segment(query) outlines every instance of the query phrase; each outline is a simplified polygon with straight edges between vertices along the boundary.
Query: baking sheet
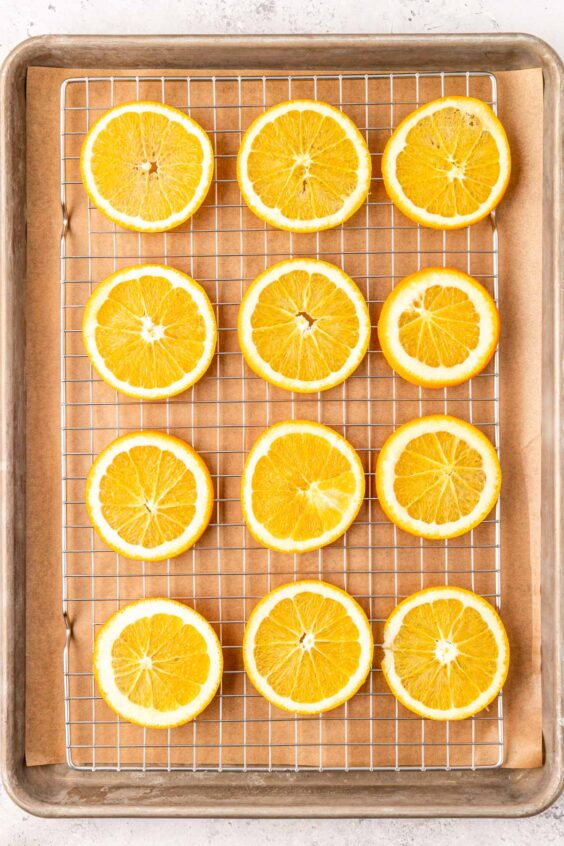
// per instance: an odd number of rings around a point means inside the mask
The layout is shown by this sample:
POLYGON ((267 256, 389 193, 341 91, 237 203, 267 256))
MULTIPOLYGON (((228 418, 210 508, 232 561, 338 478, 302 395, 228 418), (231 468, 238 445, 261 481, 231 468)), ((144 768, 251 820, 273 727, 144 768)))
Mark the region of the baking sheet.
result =
MULTIPOLYGON (((506 717, 506 766, 536 766, 541 762, 538 591, 540 492, 540 286, 531 282, 541 278, 542 79, 540 70, 498 74, 500 116, 508 131, 514 159, 513 182, 500 209, 500 291, 502 322, 501 361, 502 387, 502 461, 505 477, 502 512, 503 612, 512 647, 512 667, 505 695, 506 717)), ((58 317, 59 293, 58 237, 60 233, 58 121, 59 86, 62 79, 81 72, 35 69, 28 74, 28 166, 29 170, 28 333, 27 358, 28 386, 28 573, 26 755, 28 764, 63 762, 65 755, 61 660, 64 632, 60 610, 60 478, 58 317)), ((75 615, 74 658, 89 671, 91 620, 84 611, 75 615)), ((319 756, 306 744, 317 744, 319 728, 301 720, 299 730, 304 752, 299 765, 316 764, 319 756)), ((293 765, 287 750, 294 740, 280 723, 279 763, 293 765)), ((220 738, 229 752, 224 763, 241 763, 237 745, 230 746, 229 723, 220 738)), ((386 593, 385 555, 373 554, 374 572, 386 593)), ((343 746, 342 726, 326 723, 325 742, 333 736, 335 746, 343 746)), ((389 748, 376 740, 371 758, 375 766, 394 765, 379 753, 389 748)), ((258 733, 254 754, 257 760, 267 762, 267 736, 262 747, 258 733)), ((399 590, 402 594, 418 588, 408 573, 399 590)), ((355 746, 352 764, 365 760, 366 747, 355 746)), ((351 593, 363 592, 360 577, 348 579, 351 593)), ((97 281, 114 268, 104 268, 102 259, 94 269, 97 281)), ((268 587, 258 578, 249 593, 260 595, 268 587)), ((212 733, 209 744, 217 745, 218 722, 205 728, 212 733)), ((202 235, 197 245, 199 256, 211 251, 202 235)), ((329 746, 323 766, 332 766, 335 749, 329 746)), ((398 257, 396 272, 406 273, 413 270, 398 257)), ((407 402, 403 406, 407 420, 419 412, 407 402)), ((260 428, 249 430, 245 443, 247 450, 260 428)), ((216 560, 210 563, 210 587, 215 582, 216 560)), ((222 261, 222 272, 230 272, 234 259, 222 261)), ((418 720, 406 726, 407 731, 421 732, 418 720)), ((213 609, 198 604, 197 608, 215 619, 213 609)), ((290 417, 289 403, 281 403, 280 413, 290 417)), ((108 733, 110 746, 116 729, 97 728, 108 733)), ((223 432, 222 448, 228 448, 229 433, 223 432)), ((268 422, 257 411, 256 426, 268 422)), ((358 726, 370 716, 360 711, 358 726)), ((160 574, 154 573, 152 587, 157 588, 160 574)), ((91 726, 87 727, 86 745, 91 742, 91 726)), ((77 187, 76 215, 81 210, 77 187)), ((177 584, 183 597, 187 587, 177 584)), ((103 737, 98 732, 97 743, 102 746, 103 737)), ((79 749, 74 760, 82 760, 79 749)), ((92 752, 86 749, 82 761, 92 752)))

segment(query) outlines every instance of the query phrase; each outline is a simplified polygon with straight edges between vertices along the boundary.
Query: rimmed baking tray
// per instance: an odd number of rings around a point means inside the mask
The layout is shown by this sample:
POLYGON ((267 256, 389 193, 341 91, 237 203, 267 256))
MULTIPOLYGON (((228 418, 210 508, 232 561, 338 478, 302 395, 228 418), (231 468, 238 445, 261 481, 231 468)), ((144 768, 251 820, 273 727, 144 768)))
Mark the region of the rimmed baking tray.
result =
POLYGON ((510 814, 531 813, 552 801, 561 783, 560 704, 558 665, 559 598, 558 471, 559 356, 558 263, 560 167, 559 116, 562 77, 560 62, 546 45, 527 36, 458 37, 303 37, 287 39, 278 37, 218 38, 44 38, 23 43, 10 57, 3 71, 3 99, 6 118, 3 129, 3 316, 5 352, 3 356, 4 467, 4 626, 6 703, 4 759, 6 783, 15 800, 32 812, 52 815, 119 814, 318 816, 510 814), (25 549, 23 543, 23 458, 25 422, 20 386, 23 380, 23 322, 25 315, 23 292, 25 241, 10 237, 22 223, 22 209, 9 200, 25 186, 21 143, 13 143, 25 109, 25 72, 31 65, 113 67, 191 67, 200 71, 207 67, 254 67, 279 72, 342 68, 343 73, 357 66, 362 55, 362 66, 374 71, 460 72, 508 70, 524 67, 542 67, 545 82, 544 313, 545 361, 543 375, 544 429, 543 500, 554 505, 543 513, 543 678, 545 762, 541 769, 464 772, 289 771, 267 772, 80 772, 60 766, 26 768, 23 761, 23 728, 24 658, 21 638, 15 638, 14 612, 24 618, 25 549))

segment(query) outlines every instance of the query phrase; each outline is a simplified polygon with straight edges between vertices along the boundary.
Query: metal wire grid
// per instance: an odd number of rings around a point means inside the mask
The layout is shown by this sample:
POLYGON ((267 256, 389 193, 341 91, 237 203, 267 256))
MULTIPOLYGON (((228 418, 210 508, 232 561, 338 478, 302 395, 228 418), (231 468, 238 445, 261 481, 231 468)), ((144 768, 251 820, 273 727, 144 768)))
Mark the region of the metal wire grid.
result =
POLYGON ((399 600, 418 588, 447 582, 473 588, 500 605, 500 508, 468 536, 439 543, 409 538, 384 518, 375 495, 373 473, 378 449, 395 426, 420 414, 449 412, 479 425, 499 448, 499 375, 497 354, 485 372, 464 386, 434 392, 410 386, 390 371, 377 346, 376 332, 363 365, 340 387, 311 397, 289 394, 267 384, 247 370, 236 341, 237 308, 246 285, 266 266, 287 256, 312 255, 340 265, 357 281, 367 299, 375 327, 380 306, 397 279, 426 265, 453 265, 477 277, 498 298, 498 239, 494 216, 470 229, 448 233, 420 229, 395 210, 383 191, 379 163, 385 141, 400 119, 421 103, 449 93, 475 95, 496 106, 496 79, 491 73, 269 75, 241 76, 83 77, 66 80, 61 87, 61 200, 64 220, 61 241, 61 413, 63 610, 67 631, 64 659, 66 746, 69 767, 92 770, 459 769, 497 767, 504 761, 502 696, 486 712, 460 724, 439 724, 417 718, 400 706, 386 688, 377 660, 366 684, 351 702, 321 717, 296 717, 275 710, 253 690, 241 666, 241 643, 244 623, 254 603, 272 587, 297 578, 320 577, 344 587, 357 597, 370 617, 378 644, 386 617, 399 600), (203 284, 216 308, 219 333, 217 356, 207 375, 186 394, 165 402, 143 403, 119 396, 96 377, 81 346, 80 323, 85 302, 97 282, 120 267, 149 261, 171 263, 203 284), (373 156, 372 189, 366 205, 342 228, 313 235, 283 234, 259 222, 242 203, 235 179, 236 154, 244 128, 267 106, 292 97, 316 97, 337 105, 352 117, 365 134, 373 156), (90 124, 112 105, 134 99, 161 100, 189 112, 211 135, 216 154, 216 177, 207 200, 194 218, 175 231, 152 236, 126 232, 108 222, 86 199, 78 168, 80 145, 90 124), (225 672, 218 697, 198 719, 186 726, 169 731, 146 730, 123 722, 107 709, 96 689, 91 670, 91 649, 97 628, 120 606, 143 596, 170 595, 200 609, 218 631, 225 655, 225 672), (367 471, 367 495, 361 514, 342 541, 316 553, 288 556, 258 548, 244 527, 239 506, 239 480, 246 451, 263 428, 286 417, 308 417, 335 427, 355 445, 367 471), (188 440, 208 462, 216 490, 216 506, 209 528, 192 550, 167 563, 131 562, 107 550, 90 527, 84 504, 84 481, 93 457, 116 436, 143 427, 164 429, 188 440))

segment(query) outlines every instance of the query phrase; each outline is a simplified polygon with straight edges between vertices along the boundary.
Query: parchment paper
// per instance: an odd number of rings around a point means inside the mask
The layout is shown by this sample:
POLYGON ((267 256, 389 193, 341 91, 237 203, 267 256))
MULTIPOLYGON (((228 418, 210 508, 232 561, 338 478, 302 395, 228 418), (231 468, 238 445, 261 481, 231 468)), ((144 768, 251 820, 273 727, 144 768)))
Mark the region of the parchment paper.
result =
MULTIPOLYGON (((501 451, 504 479, 502 495, 502 612, 511 644, 511 668, 505 691, 505 767, 535 767, 541 764, 540 609, 539 581, 540 519, 542 77, 540 69, 497 74, 499 111, 511 144, 513 167, 511 184, 498 212, 500 238, 501 384, 501 451)), ((59 98, 62 79, 84 74, 78 70, 32 68, 27 79, 28 255, 27 304, 27 590, 26 757, 28 766, 65 761, 63 666, 64 629, 61 611, 61 525, 59 253, 61 222, 59 182, 59 98)), ((318 764, 319 723, 303 720, 296 724, 275 723, 270 762, 292 766, 296 731, 302 744, 299 765, 318 764)), ((115 602, 99 603, 89 617, 89 603, 72 605, 74 633, 71 656, 73 666, 88 674, 91 660, 91 627, 116 608, 115 602)), ((217 763, 217 743, 225 744, 223 763, 242 764, 235 728, 225 723, 219 740, 217 702, 208 709, 215 721, 199 725, 199 742, 208 748, 206 764, 217 763)), ((349 741, 353 742, 349 764, 366 764, 365 736, 368 698, 356 697, 349 705, 349 741)), ((367 539, 389 549, 371 554, 371 566, 384 594, 390 589, 385 562, 393 543, 393 528, 384 525, 378 538, 371 532, 367 539)), ((265 703, 249 698, 247 716, 258 720, 250 764, 268 763, 266 725, 259 722, 265 703)), ((324 749, 323 765, 341 765, 343 720, 323 722, 324 739, 335 744, 324 749)), ((239 622, 253 605, 248 600, 233 604, 233 622, 223 623, 223 642, 240 639, 239 622)), ((372 764, 384 766, 395 762, 384 733, 373 739, 372 764)), ((348 587, 353 594, 365 591, 366 555, 357 566, 353 555, 348 587)), ((204 559, 199 591, 205 597, 218 590, 214 563, 204 559)), ((246 450, 267 421, 258 396, 252 410, 255 427, 243 441, 246 450)), ((337 549, 325 557, 324 577, 343 585, 343 572, 337 577, 337 549)), ((89 697, 93 690, 89 675, 74 679, 71 695, 89 697)), ((187 726, 180 738, 187 748, 174 750, 174 763, 186 763, 193 728, 187 726)), ((106 706, 87 702, 84 719, 110 720, 106 706)), ((153 596, 164 591, 163 570, 147 569, 153 596)), ((202 257, 214 250, 203 230, 193 240, 193 249, 202 257)), ((173 562, 171 593, 190 602, 184 582, 176 576, 173 562)), ((421 738, 419 719, 400 725, 408 740, 421 738)), ((105 265, 100 246, 93 281, 99 281, 114 267, 105 265)), ((115 743, 115 727, 97 726, 97 745, 107 736, 109 746, 115 743)), ((222 506, 222 521, 239 520, 237 502, 222 506)), ((258 572, 263 553, 250 551, 245 561, 250 572, 258 572)), ((224 589, 241 594, 241 575, 224 577, 224 589)), ((221 430, 221 449, 242 438, 235 430, 221 430)), ((136 595, 136 578, 123 579, 122 600, 136 595)), ((199 602, 198 609, 215 621, 218 601, 199 602)), ((76 746, 92 744, 92 727, 87 725, 83 737, 73 728, 76 746)), ((238 258, 229 258, 207 271, 229 274, 238 258)), ((219 200, 239 202, 235 185, 224 186, 219 200)), ((427 743, 436 738, 439 750, 445 729, 428 725, 427 743)), ((266 593, 267 581, 258 575, 252 579, 252 595, 266 593)), ((226 669, 241 667, 235 649, 226 649, 226 669)), ((171 428, 185 424, 186 405, 178 404, 171 428)), ((74 761, 92 761, 92 749, 73 749, 74 761)), ((401 262, 401 242, 397 243, 396 275, 414 270, 401 262)), ((290 416, 290 403, 279 393, 279 419, 290 416)), ((80 185, 76 186, 75 232, 80 230, 80 185)), ((97 763, 115 760, 115 752, 97 749, 97 763)), ((113 557, 106 566, 103 557, 96 559, 101 575, 110 575, 113 557)), ((365 400, 350 381, 348 401, 365 400)), ((139 737, 122 723, 121 742, 139 737)), ((406 419, 419 413, 417 403, 405 403, 406 419)), ((71 231, 69 251, 79 254, 81 244, 71 231)), ((150 754, 162 764, 158 733, 150 754)), ((283 574, 289 567, 274 556, 272 568, 283 574)), ((105 583, 109 597, 115 598, 116 581, 108 578, 105 583)), ((246 259, 245 276, 262 270, 246 259)), ((233 379, 233 400, 241 400, 240 383, 233 379)), ((426 747, 426 765, 433 764, 434 746, 426 747)), ((199 211, 201 221, 211 220, 212 207, 199 211)), ((375 244, 375 250, 389 251, 389 240, 375 244)), ((417 567, 414 563, 412 590, 419 587, 417 567)), ((198 389, 201 401, 207 398, 205 379, 198 389)), ((450 575, 450 582, 470 586, 461 573, 459 580, 450 575)), ((170 263, 190 272, 190 265, 170 259, 170 263)), ((229 289, 232 301, 238 297, 239 283, 229 289)), ((485 583, 477 577, 476 590, 486 592, 485 583)), ((83 499, 79 481, 71 491, 83 499)), ((196 279, 205 275, 201 258, 196 279)), ((97 423, 104 423, 104 410, 97 412, 97 423)), ((254 219, 245 213, 244 220, 252 229, 254 219)), ((376 323, 379 307, 377 302, 371 309, 376 323)), ((477 749, 476 763, 486 760, 477 749)), ((314 246, 304 241, 304 254, 314 246)), ((376 640, 382 627, 376 623, 376 640)), ((280 240, 282 254, 287 242, 280 240)))

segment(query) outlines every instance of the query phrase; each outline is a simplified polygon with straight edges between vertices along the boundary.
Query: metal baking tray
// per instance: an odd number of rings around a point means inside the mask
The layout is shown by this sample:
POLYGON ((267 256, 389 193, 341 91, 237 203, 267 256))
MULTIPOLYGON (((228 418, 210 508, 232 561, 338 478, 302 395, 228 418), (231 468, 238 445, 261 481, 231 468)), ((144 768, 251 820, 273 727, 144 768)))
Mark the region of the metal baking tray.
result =
MULTIPOLYGON (((559 791, 562 779, 558 633, 561 612, 558 591, 560 559, 558 494, 559 470, 559 235, 561 63, 548 46, 529 36, 338 37, 154 37, 124 38, 46 37, 25 42, 7 59, 2 78, 3 114, 3 181, 2 318, 4 351, 2 358, 3 463, 4 665, 5 702, 3 763, 6 786, 18 803, 33 813, 62 816, 82 815, 291 816, 508 815, 533 813, 550 803, 559 791), (434 78, 444 89, 445 81, 461 76, 469 94, 475 81, 489 81, 489 99, 495 105, 495 71, 541 66, 545 84, 545 162, 543 315, 546 344, 543 378, 544 430, 543 482, 547 507, 543 515, 543 702, 544 766, 537 770, 491 770, 502 762, 503 732, 501 701, 494 717, 497 729, 491 760, 482 767, 475 762, 475 750, 480 744, 480 718, 472 722, 471 739, 461 760, 453 760, 447 729, 444 764, 438 769, 426 768, 424 734, 419 752, 410 749, 412 765, 402 764, 395 732, 395 766, 379 769, 372 759, 361 766, 351 765, 346 742, 338 766, 322 767, 322 743, 318 768, 298 766, 300 750, 296 735, 294 768, 272 765, 271 748, 268 766, 222 763, 222 743, 213 742, 218 758, 213 766, 171 766, 171 738, 167 742, 168 765, 148 766, 146 743, 119 746, 108 754, 107 747, 97 749, 93 694, 74 699, 69 693, 73 674, 65 654, 68 766, 25 767, 23 751, 24 673, 25 655, 13 621, 15 613, 24 613, 25 548, 21 539, 24 516, 23 462, 25 415, 19 386, 23 375, 24 268, 25 242, 10 237, 22 225, 22 209, 9 201, 26 186, 22 147, 14 142, 18 120, 25 120, 25 72, 32 65, 128 68, 170 67, 170 74, 156 79, 164 100, 167 83, 175 82, 174 67, 194 67, 202 83, 209 82, 217 111, 219 83, 200 74, 207 68, 249 68, 243 83, 261 79, 252 75, 253 68, 269 71, 291 87, 293 74, 306 74, 306 80, 341 86, 343 77, 360 64, 368 71, 357 81, 368 91, 369 79, 389 78, 393 110, 394 70, 412 74, 416 81, 434 78), (72 743, 77 725, 83 741, 85 724, 92 728, 91 741, 72 743), (142 756, 125 766, 122 756, 142 747, 142 756), (72 752, 90 753, 78 766, 72 752)), ((88 119, 88 87, 93 77, 71 80, 63 86, 61 127, 64 138, 66 109, 67 86, 86 89, 86 108, 77 108, 88 119)), ((247 726, 247 688, 228 697, 226 709, 241 700, 244 718, 235 719, 251 752, 247 726)), ((496 514, 492 550, 492 599, 499 599, 498 518, 496 514)), ((65 613, 73 600, 72 581, 67 575, 67 545, 73 530, 64 524, 65 613)), ((64 239, 62 259, 62 330, 73 343, 73 329, 66 322, 64 239)), ((72 158, 62 155, 62 189, 72 182, 72 158)), ((492 232, 492 285, 497 285, 497 235, 492 232)), ((498 370, 494 362, 492 412, 497 420, 498 370)), ((72 403, 65 405, 63 433, 72 434, 72 403)), ((89 222, 88 243, 100 233, 89 222)), ((219 515, 215 553, 221 550, 219 515)), ((365 542, 370 549, 370 510, 365 542)), ((113 99, 115 83, 104 80, 113 99)), ((341 569, 348 570, 346 544, 341 569)), ((264 719, 272 736, 272 714, 264 719)), ((342 425, 347 426, 344 401, 342 425)), ((346 256, 341 240, 340 261, 346 256)), ((63 441, 63 478, 66 449, 63 441)))

